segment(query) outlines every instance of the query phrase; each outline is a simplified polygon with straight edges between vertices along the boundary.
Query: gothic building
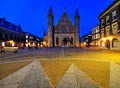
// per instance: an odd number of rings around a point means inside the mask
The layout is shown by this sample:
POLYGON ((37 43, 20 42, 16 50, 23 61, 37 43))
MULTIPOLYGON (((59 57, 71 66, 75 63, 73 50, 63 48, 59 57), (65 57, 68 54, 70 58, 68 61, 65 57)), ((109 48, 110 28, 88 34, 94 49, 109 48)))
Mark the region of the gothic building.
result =
POLYGON ((74 18, 74 25, 73 25, 68 16, 66 12, 67 11, 64 11, 56 26, 54 26, 54 16, 51 5, 48 12, 48 47, 59 47, 63 46, 70 47, 70 46, 73 47, 79 47, 79 38, 80 34, 79 36, 80 29, 79 31, 80 27, 79 25, 80 23, 80 18, 79 13, 77 8, 76 11, 74 18))

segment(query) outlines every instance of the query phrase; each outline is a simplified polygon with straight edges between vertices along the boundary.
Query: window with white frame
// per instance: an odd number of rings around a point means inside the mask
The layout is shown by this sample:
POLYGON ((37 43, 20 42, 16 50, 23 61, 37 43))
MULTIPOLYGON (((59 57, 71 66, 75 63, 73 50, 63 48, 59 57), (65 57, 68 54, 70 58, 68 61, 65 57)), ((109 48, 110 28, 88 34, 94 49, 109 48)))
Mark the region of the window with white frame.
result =
POLYGON ((110 26, 107 26, 106 29, 106 36, 109 36, 110 34, 110 26))
POLYGON ((112 18, 113 20, 117 18, 117 11, 115 9, 112 13, 112 18))
POLYGON ((28 38, 28 35, 26 35, 26 38, 28 38))
POLYGON ((110 16, 108 14, 106 17, 106 23, 109 24, 110 18, 110 16))
POLYGON ((116 35, 117 31, 118 28, 116 23, 112 25, 112 31, 114 35, 115 33, 116 35))
POLYGON ((100 33, 96 34, 96 39, 100 38, 100 34, 98 34, 100 33))
POLYGON ((101 29, 101 37, 104 37, 104 29, 105 28, 101 29))
POLYGON ((96 28, 96 33, 99 32, 99 28, 96 28))
POLYGON ((105 26, 104 25, 104 19, 101 19, 101 27, 105 26))

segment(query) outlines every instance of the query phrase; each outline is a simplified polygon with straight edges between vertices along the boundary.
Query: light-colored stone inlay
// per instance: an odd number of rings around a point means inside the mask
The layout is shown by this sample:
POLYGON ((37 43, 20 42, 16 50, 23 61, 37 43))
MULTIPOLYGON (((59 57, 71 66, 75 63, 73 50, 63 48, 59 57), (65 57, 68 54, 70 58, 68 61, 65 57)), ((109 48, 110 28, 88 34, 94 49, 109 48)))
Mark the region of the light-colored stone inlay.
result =
POLYGON ((109 84, 109 88, 120 88, 120 65, 119 65, 115 63, 111 63, 110 66, 110 73, 109 84))
POLYGON ((28 65, 20 69, 19 71, 15 72, 2 80, 0 80, 0 88, 17 88, 17 87, 20 83, 25 77, 27 73, 28 73, 32 66, 35 62, 33 62, 28 65))
POLYGON ((73 64, 72 64, 67 71, 57 86, 57 88, 103 88, 103 87, 99 85, 93 80, 85 73, 82 71, 77 67, 73 64))

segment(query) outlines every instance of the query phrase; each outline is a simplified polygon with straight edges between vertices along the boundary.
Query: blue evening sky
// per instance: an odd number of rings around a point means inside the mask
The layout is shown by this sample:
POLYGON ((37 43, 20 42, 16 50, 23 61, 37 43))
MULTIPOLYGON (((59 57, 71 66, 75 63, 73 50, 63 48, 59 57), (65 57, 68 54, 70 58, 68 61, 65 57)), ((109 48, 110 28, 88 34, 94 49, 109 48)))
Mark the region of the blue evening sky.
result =
POLYGON ((99 23, 99 21, 98 17, 101 12, 115 0, 0 0, 0 18, 5 17, 7 18, 5 19, 15 24, 20 24, 23 29, 25 32, 29 32, 36 35, 41 37, 43 34, 44 28, 47 32, 48 30, 48 22, 47 18, 49 6, 52 5, 52 7, 54 14, 54 24, 56 25, 62 14, 64 10, 65 9, 73 24, 74 22, 74 17, 76 8, 78 8, 80 16, 80 35, 82 35, 88 33, 94 27, 99 23))

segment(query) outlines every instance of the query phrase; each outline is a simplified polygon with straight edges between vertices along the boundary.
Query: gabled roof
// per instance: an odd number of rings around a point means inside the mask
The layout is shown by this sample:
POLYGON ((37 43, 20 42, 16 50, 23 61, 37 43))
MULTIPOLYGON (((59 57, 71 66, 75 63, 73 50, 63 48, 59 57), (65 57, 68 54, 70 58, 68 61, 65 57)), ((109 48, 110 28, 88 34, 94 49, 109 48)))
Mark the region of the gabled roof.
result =
POLYGON ((3 28, 7 29, 8 30, 14 31, 19 33, 23 33, 23 31, 20 25, 16 25, 10 22, 9 22, 4 18, 2 18, 4 19, 0 18, 0 27, 3 28))
POLYGON ((58 25, 62 23, 70 23, 72 26, 72 23, 69 18, 65 10, 62 15, 57 24, 58 25))

